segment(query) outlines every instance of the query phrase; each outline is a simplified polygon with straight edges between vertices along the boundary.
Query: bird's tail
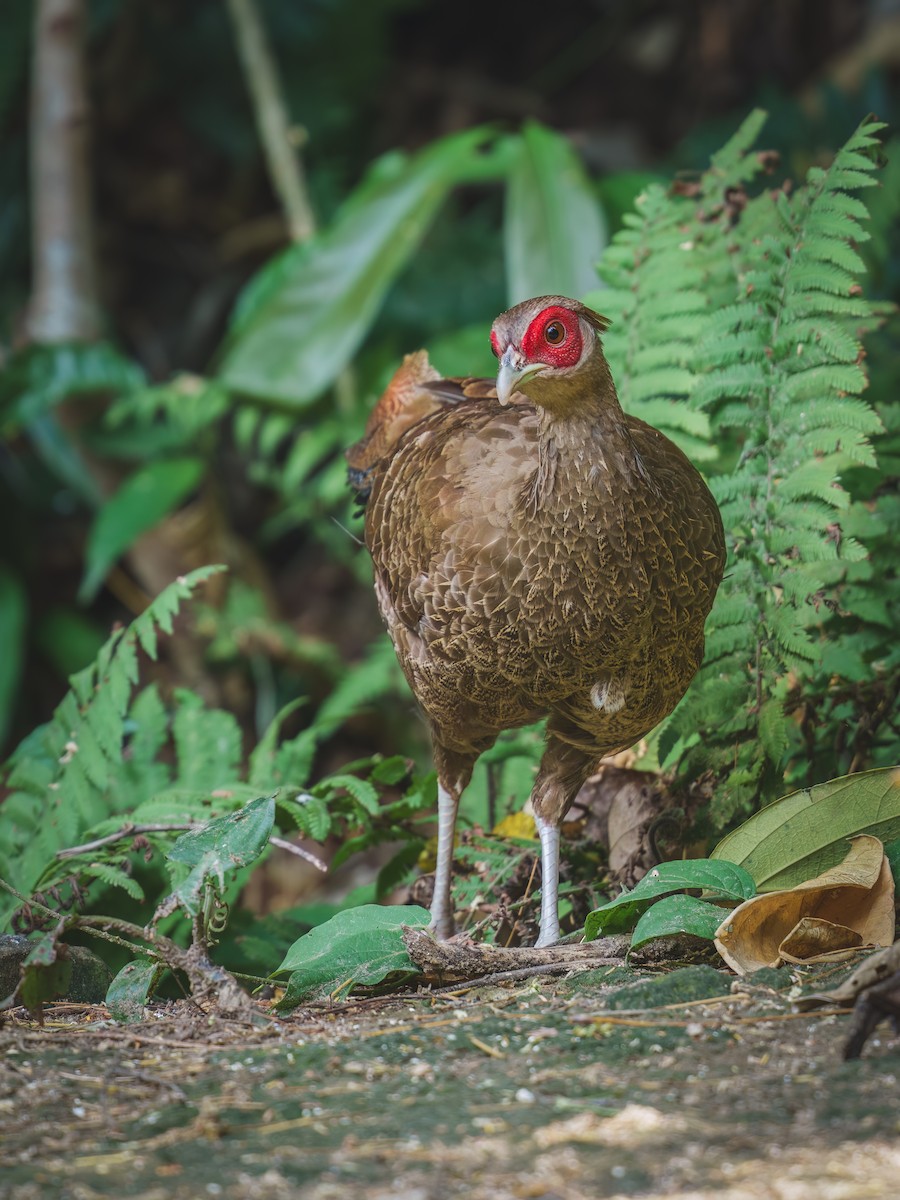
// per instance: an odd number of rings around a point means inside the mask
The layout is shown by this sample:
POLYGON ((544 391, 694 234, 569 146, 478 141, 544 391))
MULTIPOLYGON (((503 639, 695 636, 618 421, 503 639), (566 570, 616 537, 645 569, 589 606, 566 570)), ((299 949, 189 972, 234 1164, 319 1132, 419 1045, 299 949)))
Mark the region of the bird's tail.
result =
POLYGON ((440 375, 431 365, 426 351, 420 350, 405 357, 370 415, 362 438, 347 450, 348 480, 360 503, 366 504, 379 464, 389 459, 398 441, 405 431, 442 406, 440 397, 427 389, 426 384, 440 379, 440 375))

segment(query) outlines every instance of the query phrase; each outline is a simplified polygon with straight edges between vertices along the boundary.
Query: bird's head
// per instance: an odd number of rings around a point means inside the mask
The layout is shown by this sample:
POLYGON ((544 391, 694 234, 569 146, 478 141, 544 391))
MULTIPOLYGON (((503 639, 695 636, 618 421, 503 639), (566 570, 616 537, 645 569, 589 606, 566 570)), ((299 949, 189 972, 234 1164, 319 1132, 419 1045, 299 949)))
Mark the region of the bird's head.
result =
POLYGON ((491 346, 499 361, 497 392, 501 405, 507 405, 514 392, 524 393, 536 404, 557 416, 574 415, 591 397, 611 390, 613 400, 615 395, 598 336, 610 324, 606 319, 577 301, 561 296, 542 296, 520 303, 496 319, 491 330, 491 346))

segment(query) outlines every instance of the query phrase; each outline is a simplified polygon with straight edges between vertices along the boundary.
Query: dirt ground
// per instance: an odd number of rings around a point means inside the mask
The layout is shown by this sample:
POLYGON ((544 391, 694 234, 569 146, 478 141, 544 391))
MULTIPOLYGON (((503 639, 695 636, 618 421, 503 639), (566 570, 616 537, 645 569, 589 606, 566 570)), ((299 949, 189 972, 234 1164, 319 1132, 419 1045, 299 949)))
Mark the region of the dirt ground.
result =
POLYGON ((101 1006, 58 1005, 47 1008, 43 1028, 19 1011, 0 1029, 0 1195, 5 1200, 82 1199, 129 1196, 147 1200, 302 1196, 311 1200, 436 1200, 460 1195, 477 1200, 575 1200, 622 1196, 798 1200, 860 1200, 900 1193, 900 1039, 884 1025, 855 1063, 840 1060, 847 1016, 792 1011, 788 971, 749 986, 707 966, 626 986, 636 976, 620 967, 556 981, 405 995, 304 1008, 253 1031, 206 1016, 184 1001, 153 1009, 140 1025, 115 1025, 101 1006))

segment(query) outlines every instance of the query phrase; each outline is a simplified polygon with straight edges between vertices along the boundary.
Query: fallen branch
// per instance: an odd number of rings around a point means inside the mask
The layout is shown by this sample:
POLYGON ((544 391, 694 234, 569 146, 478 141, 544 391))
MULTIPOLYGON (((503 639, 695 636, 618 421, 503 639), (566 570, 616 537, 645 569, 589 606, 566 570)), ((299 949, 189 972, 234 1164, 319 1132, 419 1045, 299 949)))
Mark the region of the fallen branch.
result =
POLYGON ((572 970, 571 963, 551 963, 547 964, 537 964, 516 969, 499 971, 479 977, 452 984, 446 987, 434 990, 432 994, 442 996, 449 994, 459 994, 474 988, 492 986, 501 982, 519 981, 543 975, 565 974, 572 970))
POLYGON ((233 1018, 252 1024, 257 1024, 265 1020, 252 1000, 240 987, 230 972, 211 962, 204 948, 195 942, 186 951, 170 939, 151 928, 143 928, 127 921, 103 916, 80 915, 70 919, 69 928, 81 928, 87 931, 97 930, 112 931, 147 943, 156 957, 172 970, 180 970, 187 976, 192 997, 199 1004, 206 1003, 220 1016, 233 1018))
POLYGON ((498 982, 501 978, 525 978, 528 974, 584 971, 623 963, 630 941, 625 937, 611 937, 587 943, 539 948, 508 948, 457 941, 439 941, 427 930, 404 927, 403 940, 410 957, 428 978, 443 983, 466 980, 482 982, 498 982))

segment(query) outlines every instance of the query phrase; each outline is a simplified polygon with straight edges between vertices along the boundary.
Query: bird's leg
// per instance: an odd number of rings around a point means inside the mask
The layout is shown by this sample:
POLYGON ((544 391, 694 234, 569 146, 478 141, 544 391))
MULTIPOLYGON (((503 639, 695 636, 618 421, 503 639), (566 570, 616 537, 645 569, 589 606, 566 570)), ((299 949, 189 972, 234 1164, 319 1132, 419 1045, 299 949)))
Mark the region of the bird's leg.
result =
POLYGON ((433 898, 431 908, 431 927, 440 939, 451 937, 455 930, 454 911, 451 899, 451 884, 455 826, 459 802, 459 794, 448 790, 439 778, 438 785, 438 838, 433 898))
POLYGON ((559 825, 538 816, 536 823, 540 839, 542 868, 540 932, 535 947, 542 947, 555 944, 559 939, 558 893, 560 834, 559 825))
POLYGON ((451 937, 455 930, 454 912, 451 896, 452 865, 454 846, 454 835, 460 796, 470 780, 477 752, 467 753, 449 749, 444 745, 436 727, 432 725, 432 746, 438 782, 438 840, 433 898, 431 908, 431 928, 440 939, 451 937))
POLYGON ((541 947, 552 945, 559 940, 558 896, 559 872, 560 825, 578 791, 593 770, 597 760, 596 750, 591 749, 590 736, 558 714, 548 721, 546 747, 532 793, 532 807, 541 843, 542 873, 540 931, 536 946, 541 947))

